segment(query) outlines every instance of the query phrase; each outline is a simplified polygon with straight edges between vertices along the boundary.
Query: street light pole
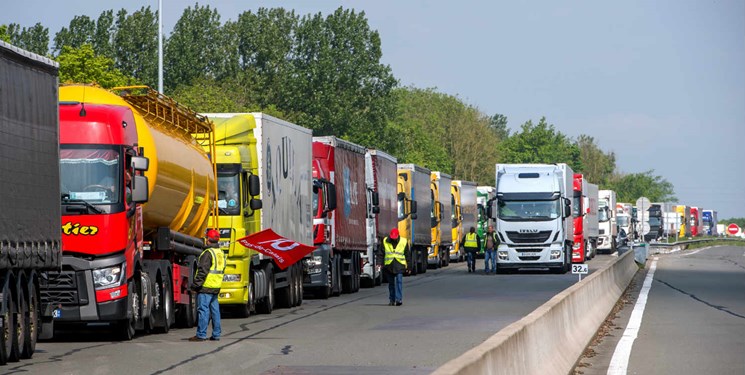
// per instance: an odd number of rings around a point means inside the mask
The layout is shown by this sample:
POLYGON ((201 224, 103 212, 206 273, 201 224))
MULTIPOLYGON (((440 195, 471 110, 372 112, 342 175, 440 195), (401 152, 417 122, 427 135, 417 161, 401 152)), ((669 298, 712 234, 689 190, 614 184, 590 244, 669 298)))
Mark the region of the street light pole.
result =
POLYGON ((158 92, 163 93, 163 45, 162 27, 162 16, 163 12, 162 7, 162 0, 158 0, 158 92))

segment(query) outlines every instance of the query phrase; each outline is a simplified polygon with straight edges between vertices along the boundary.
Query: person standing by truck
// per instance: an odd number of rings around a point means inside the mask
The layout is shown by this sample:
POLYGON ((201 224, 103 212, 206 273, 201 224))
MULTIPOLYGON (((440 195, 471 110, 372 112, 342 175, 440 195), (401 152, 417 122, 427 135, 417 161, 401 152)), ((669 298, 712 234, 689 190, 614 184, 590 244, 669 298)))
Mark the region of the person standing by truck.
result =
POLYGON ((214 229, 207 230, 207 247, 201 254, 198 261, 198 267, 192 287, 197 293, 198 322, 196 335, 190 338, 189 341, 198 342, 207 340, 206 334, 209 321, 212 320, 212 335, 209 340, 215 341, 219 341, 221 333, 221 326, 218 296, 223 279, 225 267, 225 255, 219 248, 219 232, 214 229))
POLYGON ((496 273, 496 250, 499 244, 497 236, 493 226, 489 224, 488 230, 485 234, 484 242, 485 256, 485 273, 496 273), (491 262, 491 269, 490 266, 490 260, 491 262))
POLYGON ((399 232, 397 228, 393 228, 383 242, 384 250, 384 269, 389 285, 389 306, 402 306, 402 292, 403 272, 408 268, 406 259, 409 257, 408 241, 404 238, 400 238, 399 232))
POLYGON ((480 247, 480 241, 481 239, 477 236, 475 227, 470 227, 469 233, 464 235, 461 240, 461 246, 465 249, 468 268, 469 273, 476 271, 475 266, 475 257, 480 247))

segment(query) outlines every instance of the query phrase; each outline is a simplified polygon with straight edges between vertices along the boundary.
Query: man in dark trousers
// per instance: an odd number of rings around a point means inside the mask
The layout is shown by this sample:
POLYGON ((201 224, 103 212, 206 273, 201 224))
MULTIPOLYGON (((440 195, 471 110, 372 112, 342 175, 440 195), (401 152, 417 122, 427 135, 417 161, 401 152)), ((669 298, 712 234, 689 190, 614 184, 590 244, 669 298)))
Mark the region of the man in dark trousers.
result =
POLYGON ((403 272, 408 269, 406 260, 409 255, 407 240, 399 236, 399 232, 397 228, 393 228, 390 232, 388 237, 383 240, 384 256, 384 272, 388 281, 389 291, 389 306, 402 306, 402 294, 403 272))
POLYGON ((480 247, 480 239, 477 235, 475 231, 475 227, 470 227, 469 233, 464 235, 461 240, 461 246, 465 249, 468 268, 468 273, 475 272, 475 256, 478 251, 480 247))
POLYGON ((221 286, 226 262, 224 253, 219 248, 219 232, 214 229, 207 230, 207 247, 201 254, 198 261, 198 266, 191 289, 197 292, 198 323, 196 335, 190 338, 189 341, 198 342, 207 340, 207 327, 211 317, 212 323, 212 335, 209 340, 215 341, 219 341, 221 334, 221 326, 218 296, 221 286))
POLYGON ((498 237, 492 225, 489 224, 487 234, 486 232, 484 240, 485 256, 485 273, 496 273, 496 253, 499 243, 498 237))

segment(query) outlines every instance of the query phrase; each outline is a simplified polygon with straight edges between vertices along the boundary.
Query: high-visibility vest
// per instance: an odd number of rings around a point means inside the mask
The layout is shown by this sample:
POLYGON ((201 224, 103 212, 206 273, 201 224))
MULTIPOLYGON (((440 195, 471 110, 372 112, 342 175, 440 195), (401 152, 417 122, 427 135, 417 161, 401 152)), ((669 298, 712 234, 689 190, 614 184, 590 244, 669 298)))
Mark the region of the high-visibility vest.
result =
POLYGON ((475 233, 468 233, 465 238, 464 247, 473 248, 477 248, 478 246, 477 238, 477 234, 475 233))
POLYGON ((405 255, 405 251, 407 243, 407 240, 404 238, 400 238, 398 243, 395 249, 387 237, 384 240, 385 257, 384 258, 384 265, 389 265, 394 259, 396 260, 405 267, 407 266, 405 255))
POLYGON ((215 289, 220 289, 223 279, 226 264, 224 252, 219 249, 209 247, 204 250, 200 256, 200 258, 208 251, 212 259, 211 266, 203 285, 204 288, 215 289))

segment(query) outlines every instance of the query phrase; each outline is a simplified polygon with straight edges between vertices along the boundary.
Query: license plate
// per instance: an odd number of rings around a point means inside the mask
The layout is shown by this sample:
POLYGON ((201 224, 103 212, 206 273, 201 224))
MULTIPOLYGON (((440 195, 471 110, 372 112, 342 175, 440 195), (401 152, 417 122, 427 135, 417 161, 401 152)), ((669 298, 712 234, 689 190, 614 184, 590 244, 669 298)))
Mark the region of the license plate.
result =
POLYGON ((520 255, 523 256, 539 256, 542 254, 539 252, 521 252, 520 255))
POLYGON ((54 319, 58 319, 62 317, 62 313, 60 308, 54 310, 52 315, 54 319))

